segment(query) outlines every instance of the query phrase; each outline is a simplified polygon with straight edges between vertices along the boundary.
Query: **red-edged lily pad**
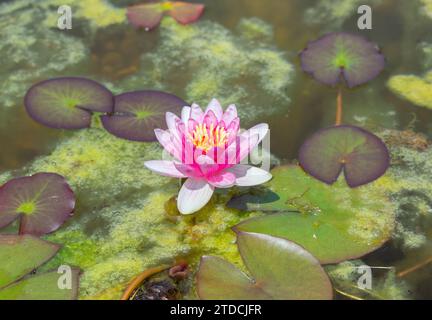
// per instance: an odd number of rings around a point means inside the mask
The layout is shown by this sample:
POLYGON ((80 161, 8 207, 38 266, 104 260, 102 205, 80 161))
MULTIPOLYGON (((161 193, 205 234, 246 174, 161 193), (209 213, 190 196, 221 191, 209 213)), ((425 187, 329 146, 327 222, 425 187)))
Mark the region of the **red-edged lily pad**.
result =
POLYGON ((160 22, 164 14, 167 14, 173 17, 178 22, 182 24, 189 24, 198 20, 204 11, 205 6, 202 4, 198 4, 178 1, 176 2, 166 1, 168 2, 140 4, 131 6, 127 8, 127 16, 130 23, 136 27, 141 27, 150 30, 156 27, 160 22))
POLYGON ((336 32, 328 34, 317 40, 310 42, 300 55, 303 70, 311 75, 317 80, 325 84, 333 86, 344 79, 349 87, 353 87, 364 83, 376 77, 383 69, 385 65, 385 59, 376 45, 370 42, 361 36, 343 32, 336 32))
POLYGON ((71 215, 74 209, 75 203, 75 199, 74 194, 64 178, 58 174, 50 173, 38 173, 32 176, 13 179, 9 181, 0 188, 0 228, 6 226, 19 217, 21 218, 20 225, 20 233, 24 234, 43 235, 57 230, 71 215))
POLYGON ((126 139, 136 141, 152 141, 156 140, 154 129, 159 128, 166 128, 165 115, 167 111, 178 114, 182 107, 188 105, 185 101, 174 95, 158 91, 144 90, 146 91, 137 91, 124 93, 115 97, 114 115, 101 115, 102 122, 105 129, 115 136, 126 139))
POLYGON ((112 94, 109 90, 99 83, 89 79, 76 77, 65 77, 63 78, 55 78, 43 81, 34 85, 28 90, 24 101, 27 112, 35 121, 52 128, 69 129, 77 129, 90 127, 91 122, 91 117, 93 112, 112 112, 113 106, 113 98, 112 94))
POLYGON ((59 245, 46 241, 30 235, 0 235, 0 300, 69 300, 77 298, 79 277, 79 269, 71 267, 70 272, 70 288, 60 288, 58 284, 60 279, 63 274, 56 271, 31 276, 27 276, 34 271, 40 266, 52 258, 58 251, 60 247, 59 245))
POLYGON ((209 256, 202 257, 197 277, 197 291, 200 299, 227 299, 231 300, 270 299, 332 299, 332 287, 328 277, 319 263, 311 254, 295 243, 284 239, 263 234, 243 232, 239 231, 237 235, 237 244, 243 261, 249 272, 251 277, 243 273, 230 263, 220 258, 209 256))
POLYGON ((343 169, 347 184, 351 187, 355 187, 366 184, 373 181, 383 175, 389 166, 390 158, 388 150, 384 143, 375 135, 359 127, 344 125, 326 128, 321 130, 312 135, 302 146, 299 153, 299 161, 304 170, 315 178, 328 184, 332 184, 336 181, 343 169))

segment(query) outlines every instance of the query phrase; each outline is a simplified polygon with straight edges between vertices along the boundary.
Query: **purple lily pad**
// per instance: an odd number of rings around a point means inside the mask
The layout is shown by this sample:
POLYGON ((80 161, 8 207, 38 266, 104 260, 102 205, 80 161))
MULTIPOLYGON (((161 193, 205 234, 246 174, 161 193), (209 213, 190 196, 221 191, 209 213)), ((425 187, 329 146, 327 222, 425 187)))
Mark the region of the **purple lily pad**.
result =
POLYGON ((192 23, 196 21, 200 18, 204 11, 205 7, 203 4, 198 4, 183 2, 174 2, 172 8, 169 13, 176 21, 182 24, 188 24, 192 23))
POLYGON ((24 102, 28 114, 36 121, 48 127, 63 129, 78 129, 90 127, 91 122, 91 117, 93 112, 112 112, 113 106, 113 97, 111 92, 99 83, 89 79, 76 77, 65 77, 63 78, 56 78, 42 81, 32 86, 28 91, 25 97, 24 102))
POLYGON ((385 59, 376 45, 370 42, 361 36, 343 32, 337 32, 328 34, 315 41, 309 42, 307 46, 300 54, 302 67, 304 71, 310 74, 317 80, 328 85, 334 86, 343 78, 350 88, 364 83, 376 77, 383 69, 385 65, 385 59))
POLYGON ((340 125, 323 129, 317 132, 308 139, 302 146, 299 153, 299 160, 300 164, 305 171, 317 179, 331 185, 336 181, 343 170, 348 185, 353 188, 373 181, 383 175, 389 166, 390 162, 390 158, 388 150, 384 143, 375 135, 359 127, 344 125, 340 125))
POLYGON ((105 129, 112 134, 118 137, 134 141, 156 141, 154 129, 159 128, 166 129, 165 116, 166 112, 179 113, 182 107, 188 105, 185 101, 174 95, 158 91, 144 90, 146 91, 137 91, 124 93, 115 97, 114 115, 101 115, 102 122, 105 129))
POLYGON ((75 199, 74 194, 64 178, 58 174, 50 173, 38 173, 32 176, 13 179, 9 181, 0 188, 0 228, 6 226, 19 217, 21 217, 20 226, 20 234, 43 235, 55 231, 71 216, 75 206, 75 199))
POLYGON ((160 22, 164 14, 160 3, 150 3, 146 4, 140 4, 131 6, 127 8, 127 18, 131 24, 138 28, 145 28, 146 30, 150 30, 156 27, 160 22))
POLYGON ((203 4, 198 4, 179 1, 165 1, 167 2, 139 4, 131 6, 127 8, 127 16, 130 23, 136 27, 141 27, 150 30, 154 28, 158 25, 165 14, 168 14, 181 24, 189 24, 198 20, 201 16, 205 7, 203 4))

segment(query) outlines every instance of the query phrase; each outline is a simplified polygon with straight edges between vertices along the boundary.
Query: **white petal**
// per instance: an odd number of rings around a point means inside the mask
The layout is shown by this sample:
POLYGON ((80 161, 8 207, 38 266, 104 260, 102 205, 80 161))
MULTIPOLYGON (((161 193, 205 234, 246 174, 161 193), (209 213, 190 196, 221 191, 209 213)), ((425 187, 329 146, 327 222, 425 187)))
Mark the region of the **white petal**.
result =
POLYGON ((177 128, 177 123, 180 119, 178 116, 170 112, 166 112, 166 122, 170 133, 177 137, 179 136, 177 128))
POLYGON ((178 170, 175 165, 173 161, 159 160, 150 160, 152 161, 148 161, 144 162, 144 165, 149 169, 161 175, 172 177, 181 178, 183 178, 187 177, 187 176, 178 170))
POLYGON ((207 108, 205 112, 206 115, 208 111, 212 110, 216 117, 219 122, 222 118, 223 112, 223 110, 220 104, 217 99, 212 99, 207 108))
POLYGON ((252 186, 262 184, 268 181, 272 178, 272 175, 268 172, 262 169, 253 166, 247 165, 242 165, 240 164, 226 170, 233 173, 234 173, 236 177, 236 185, 241 186, 252 186))
POLYGON ((187 125, 187 123, 190 117, 191 109, 189 106, 186 106, 182 108, 181 114, 181 118, 184 124, 187 125))
POLYGON ((197 104, 193 103, 191 106, 191 109, 190 118, 195 120, 196 122, 201 123, 203 119, 204 115, 204 113, 200 106, 197 104))
POLYGON ((188 178, 182 187, 178 195, 177 202, 177 206, 179 210, 182 214, 190 214, 194 213, 202 208, 207 204, 211 197, 214 191, 214 187, 209 184, 203 179, 188 178))
POLYGON ((229 126, 233 119, 234 120, 237 116, 237 110, 235 105, 234 104, 230 104, 223 114, 222 119, 227 127, 229 126))
POLYGON ((179 160, 181 160, 182 156, 181 149, 180 151, 181 144, 177 143, 177 139, 171 134, 169 130, 155 129, 154 131, 157 139, 162 146, 163 146, 166 151, 179 160))

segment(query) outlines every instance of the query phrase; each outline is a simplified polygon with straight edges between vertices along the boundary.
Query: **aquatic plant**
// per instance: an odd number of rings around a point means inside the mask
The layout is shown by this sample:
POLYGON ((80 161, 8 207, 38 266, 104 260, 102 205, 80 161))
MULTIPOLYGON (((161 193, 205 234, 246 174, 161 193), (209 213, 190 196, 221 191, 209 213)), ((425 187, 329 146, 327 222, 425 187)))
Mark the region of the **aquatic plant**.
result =
MULTIPOLYGON (((336 181, 343 168, 349 187, 356 187, 371 182, 384 174, 389 165, 389 154, 385 145, 374 135, 360 128, 352 126, 341 126, 342 120, 342 93, 341 86, 338 88, 335 126, 322 130, 311 137, 304 143, 300 150, 299 161, 304 170, 319 180, 330 184, 336 181)), ((315 41, 310 42, 300 55, 303 70, 311 75, 318 81, 328 85, 334 86, 343 81, 351 88, 367 82, 377 76, 384 69, 385 59, 375 45, 360 36, 347 33, 330 33, 315 41)))
POLYGON ((162 19, 163 15, 168 14, 178 22, 182 24, 188 24, 197 21, 203 13, 205 6, 202 4, 191 3, 179 1, 165 1, 158 3, 145 3, 131 6, 127 8, 127 17, 130 23, 136 27, 144 27, 147 31, 152 29, 158 25, 162 19))
POLYGON ((76 299, 78 293, 79 275, 80 269, 71 267, 70 282, 65 288, 59 288, 59 278, 63 275, 55 270, 50 272, 33 274, 37 268, 52 258, 58 251, 60 246, 51 242, 45 241, 29 235, 10 235, 0 234, 0 300, 14 300, 18 299, 25 300, 65 300, 76 299))
POLYGON ((252 279, 230 263, 220 258, 212 256, 202 256, 197 276, 197 292, 201 299, 230 299, 238 300, 259 299, 263 300, 274 299, 331 299, 333 294, 330 280, 316 259, 300 246, 288 240, 257 233, 252 233, 237 231, 237 245, 244 263, 250 273, 252 279))
POLYGON ((37 83, 28 90, 24 100, 25 106, 28 113, 34 120, 50 127, 66 129, 77 129, 89 127, 91 123, 91 118, 92 112, 113 112, 113 97, 111 92, 103 86, 96 82, 86 78, 70 77, 64 78, 54 78, 37 83))
POLYGON ((390 163, 390 158, 387 148, 380 138, 365 130, 357 127, 341 125, 323 129, 317 132, 304 143, 299 152, 299 161, 303 168, 311 175, 321 181, 331 184, 335 182, 343 170, 348 185, 353 188, 367 183, 374 180, 383 175, 390 163))
POLYGON ((115 96, 114 109, 112 114, 101 116, 102 124, 107 131, 121 138, 136 141, 154 141, 156 138, 154 134, 154 129, 164 127, 165 112, 170 112, 175 113, 181 110, 187 103, 174 95, 158 91, 146 90, 148 91, 137 91, 125 93, 115 96))
POLYGON ((180 191, 177 200, 177 207, 182 214, 192 214, 199 210, 207 204, 216 188, 228 188, 235 185, 242 186, 251 186, 261 184, 269 180, 271 176, 268 172, 259 168, 239 163, 245 159, 248 155, 260 142, 268 132, 268 125, 263 123, 255 126, 243 133, 239 133, 240 125, 240 120, 237 115, 237 109, 235 105, 230 105, 225 112, 217 100, 213 99, 209 104, 205 112, 196 104, 182 109, 181 118, 167 111, 166 118, 168 130, 164 131, 160 129, 155 130, 156 137, 168 153, 175 157, 175 161, 157 160, 144 162, 146 167, 162 175, 179 178, 187 178, 180 191))
POLYGON ((262 233, 284 238, 299 244, 313 255, 322 263, 334 263, 362 256, 378 248, 391 237, 395 220, 394 208, 386 194, 379 185, 371 184, 355 189, 348 188, 340 179, 331 187, 310 177, 296 165, 275 167, 271 172, 273 178, 268 184, 268 189, 249 191, 241 195, 235 196, 228 202, 227 206, 243 210, 268 212, 272 214, 245 220, 235 226, 233 230, 262 233))
POLYGON ((24 234, 43 235, 55 231, 71 216, 75 206, 75 199, 74 194, 64 178, 58 174, 50 173, 38 173, 28 177, 22 177, 13 179, 4 184, 0 189, 0 228, 5 227, 18 218, 20 218, 20 224, 19 233, 24 234))

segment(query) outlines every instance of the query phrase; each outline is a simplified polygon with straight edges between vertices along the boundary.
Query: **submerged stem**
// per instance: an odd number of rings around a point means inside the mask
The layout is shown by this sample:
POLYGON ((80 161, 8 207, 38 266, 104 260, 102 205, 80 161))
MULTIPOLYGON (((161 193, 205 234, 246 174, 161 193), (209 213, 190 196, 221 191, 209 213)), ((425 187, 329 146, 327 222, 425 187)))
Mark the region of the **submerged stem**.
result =
POLYGON ((403 277, 417 270, 422 268, 431 263, 432 263, 432 257, 430 257, 425 260, 409 268, 397 273, 398 278, 399 277, 403 277))
POLYGON ((338 90, 337 100, 336 117, 335 125, 337 126, 341 124, 342 122, 343 100, 342 102, 342 91, 340 86, 338 90))

